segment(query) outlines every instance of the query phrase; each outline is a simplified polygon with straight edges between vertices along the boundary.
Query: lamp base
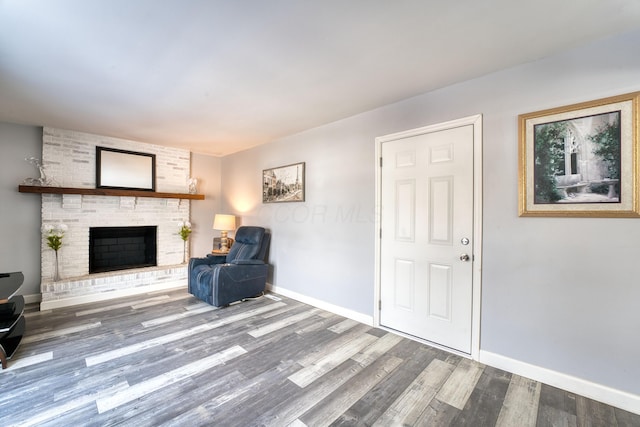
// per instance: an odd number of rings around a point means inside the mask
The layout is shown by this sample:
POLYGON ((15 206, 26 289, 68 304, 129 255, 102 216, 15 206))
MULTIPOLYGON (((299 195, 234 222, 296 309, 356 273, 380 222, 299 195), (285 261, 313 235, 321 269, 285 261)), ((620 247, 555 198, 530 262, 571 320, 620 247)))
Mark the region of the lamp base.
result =
POLYGON ((223 252, 229 252, 228 243, 227 231, 221 231, 221 244, 220 251, 223 252))

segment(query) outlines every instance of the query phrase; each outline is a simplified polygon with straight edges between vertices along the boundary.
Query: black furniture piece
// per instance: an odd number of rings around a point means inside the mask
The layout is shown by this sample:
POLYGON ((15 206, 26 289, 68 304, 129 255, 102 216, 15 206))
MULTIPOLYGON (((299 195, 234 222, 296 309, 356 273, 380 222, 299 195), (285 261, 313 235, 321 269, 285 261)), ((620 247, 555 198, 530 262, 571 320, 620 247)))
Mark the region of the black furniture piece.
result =
POLYGON ((7 368, 7 361, 11 359, 18 347, 25 331, 26 323, 23 315, 24 309, 24 299, 22 295, 15 295, 18 290, 21 286, 24 280, 24 275, 20 272, 15 272, 11 273, 0 273, 0 361, 3 369, 7 368))
POLYGON ((264 292, 268 273, 267 252, 270 241, 270 234, 263 227, 249 226, 242 226, 236 231, 235 242, 226 256, 218 254, 214 255, 209 255, 205 258, 191 258, 188 267, 188 291, 197 298, 217 307, 225 306, 233 302, 259 295, 264 292))

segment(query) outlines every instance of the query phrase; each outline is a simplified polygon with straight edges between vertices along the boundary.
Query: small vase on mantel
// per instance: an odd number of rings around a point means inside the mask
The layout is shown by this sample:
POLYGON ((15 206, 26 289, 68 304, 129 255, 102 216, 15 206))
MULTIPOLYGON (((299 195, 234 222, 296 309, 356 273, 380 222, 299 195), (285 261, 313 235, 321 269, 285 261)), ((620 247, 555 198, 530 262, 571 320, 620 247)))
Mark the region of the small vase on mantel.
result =
POLYGON ((188 184, 188 190, 189 194, 197 194, 197 187, 198 179, 196 178, 189 178, 187 182, 188 184))

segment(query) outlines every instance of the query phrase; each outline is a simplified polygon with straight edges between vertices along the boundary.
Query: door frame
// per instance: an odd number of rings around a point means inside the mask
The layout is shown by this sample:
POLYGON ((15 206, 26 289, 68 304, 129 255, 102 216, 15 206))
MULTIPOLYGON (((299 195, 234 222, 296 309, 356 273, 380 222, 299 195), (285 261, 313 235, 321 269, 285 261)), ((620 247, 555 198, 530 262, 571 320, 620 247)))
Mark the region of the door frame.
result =
POLYGON ((482 257, 482 163, 482 115, 478 114, 454 120, 382 136, 375 138, 376 149, 375 164, 375 257, 374 326, 390 331, 444 350, 477 360, 479 359, 480 345, 482 257), (382 148, 383 143, 433 132, 440 131, 473 124, 473 235, 472 244, 473 254, 472 277, 473 284, 472 299, 471 354, 460 352, 433 342, 425 341, 399 331, 388 329, 380 324, 381 284, 381 218, 382 208, 381 204, 382 176, 381 170, 382 148))

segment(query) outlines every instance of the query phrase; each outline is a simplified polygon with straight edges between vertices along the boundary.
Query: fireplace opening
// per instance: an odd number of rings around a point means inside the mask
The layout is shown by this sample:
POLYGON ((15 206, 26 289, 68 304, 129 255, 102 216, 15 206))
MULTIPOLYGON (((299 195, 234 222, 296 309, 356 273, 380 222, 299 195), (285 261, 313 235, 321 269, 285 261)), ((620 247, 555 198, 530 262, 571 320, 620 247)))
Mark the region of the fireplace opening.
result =
POLYGON ((133 227, 92 227, 89 231, 89 273, 95 273, 153 266, 157 266, 156 253, 156 240, 157 226, 135 226, 133 227))

